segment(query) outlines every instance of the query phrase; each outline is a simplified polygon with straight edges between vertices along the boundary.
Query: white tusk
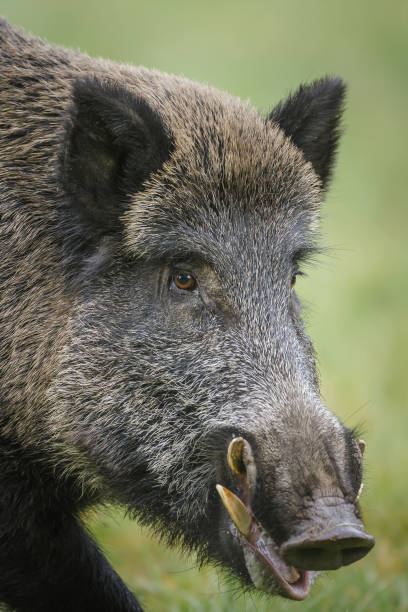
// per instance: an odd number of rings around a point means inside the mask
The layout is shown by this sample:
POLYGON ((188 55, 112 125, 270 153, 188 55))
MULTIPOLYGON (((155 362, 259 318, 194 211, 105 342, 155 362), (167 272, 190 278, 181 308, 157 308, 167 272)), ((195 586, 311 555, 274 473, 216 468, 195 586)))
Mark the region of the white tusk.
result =
POLYGON ((360 439, 358 441, 358 445, 360 449, 361 454, 364 455, 365 450, 366 446, 366 444, 364 440, 360 439))
POLYGON ((234 494, 226 488, 221 485, 217 484, 216 488, 224 505, 228 512, 233 522, 241 534, 248 538, 251 530, 252 518, 247 509, 240 499, 234 494))
POLYGON ((246 472, 245 465, 243 461, 243 454, 244 440, 241 436, 233 439, 229 445, 227 455, 227 461, 229 466, 234 473, 242 475, 246 472))
POLYGON ((360 487, 355 500, 357 502, 359 499, 363 490, 364 485, 365 484, 361 483, 360 487))

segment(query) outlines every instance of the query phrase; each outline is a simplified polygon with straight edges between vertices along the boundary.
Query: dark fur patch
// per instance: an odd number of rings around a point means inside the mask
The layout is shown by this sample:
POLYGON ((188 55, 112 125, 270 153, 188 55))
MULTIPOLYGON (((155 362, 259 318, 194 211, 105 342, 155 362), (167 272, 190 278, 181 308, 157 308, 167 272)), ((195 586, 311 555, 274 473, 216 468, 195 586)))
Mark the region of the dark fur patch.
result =
POLYGON ((50 468, 46 467, 38 453, 11 442, 0 436, 0 489, 1 493, 0 512, 0 592, 1 602, 20 612, 108 612, 141 612, 140 606, 108 563, 77 518, 78 513, 84 505, 79 488, 70 478, 63 478, 50 468))
POLYGON ((119 84, 94 78, 76 80, 73 87, 73 100, 63 156, 63 181, 73 209, 92 234, 112 233, 120 226, 120 218, 131 196, 138 192, 147 178, 159 169, 169 157, 173 148, 173 143, 157 113, 142 99, 137 97, 119 84))
POLYGON ((275 121, 302 151, 307 161, 311 162, 322 182, 323 188, 327 188, 334 162, 338 141, 341 133, 339 125, 343 109, 345 93, 345 83, 339 78, 326 77, 316 81, 309 85, 303 85, 287 99, 279 103, 269 115, 268 119, 275 121))
POLYGON ((253 508, 278 545, 291 535, 307 498, 329 492, 353 496, 359 482, 352 443, 345 447, 343 427, 319 400, 316 368, 310 340, 305 336, 291 282, 300 261, 315 251, 321 194, 318 174, 326 187, 337 140, 343 85, 327 79, 301 89, 264 121, 257 110, 220 91, 153 70, 123 66, 49 46, 0 22, 0 59, 1 141, 0 188, 1 211, 0 308, 2 319, 0 354, 0 519, 0 598, 21 611, 140 610, 136 603, 83 530, 77 514, 100 499, 121 503, 170 541, 196 550, 202 559, 221 563, 247 583, 250 575, 216 491, 216 482, 236 487, 225 458, 230 436, 241 434, 253 447, 258 476, 253 508), (175 267, 196 277, 198 291, 188 295, 171 291, 169 280, 175 267))

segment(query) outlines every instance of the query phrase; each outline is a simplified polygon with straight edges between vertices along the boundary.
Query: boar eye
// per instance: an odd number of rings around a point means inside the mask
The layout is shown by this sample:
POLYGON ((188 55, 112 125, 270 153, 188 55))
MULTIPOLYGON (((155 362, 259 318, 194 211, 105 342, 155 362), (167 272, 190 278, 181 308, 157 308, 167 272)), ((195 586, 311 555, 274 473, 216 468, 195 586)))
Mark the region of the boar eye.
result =
POLYGON ((300 272, 298 266, 296 266, 292 273, 291 280, 290 285, 291 283, 291 288, 295 287, 297 276, 300 272))
POLYGON ((175 286, 179 290, 191 292, 197 289, 197 282, 195 278, 190 274, 186 272, 177 272, 171 276, 171 286, 175 286))
POLYGON ((292 273, 291 280, 291 288, 293 288, 295 286, 297 277, 300 276, 304 276, 305 274, 300 270, 298 265, 296 265, 292 273))

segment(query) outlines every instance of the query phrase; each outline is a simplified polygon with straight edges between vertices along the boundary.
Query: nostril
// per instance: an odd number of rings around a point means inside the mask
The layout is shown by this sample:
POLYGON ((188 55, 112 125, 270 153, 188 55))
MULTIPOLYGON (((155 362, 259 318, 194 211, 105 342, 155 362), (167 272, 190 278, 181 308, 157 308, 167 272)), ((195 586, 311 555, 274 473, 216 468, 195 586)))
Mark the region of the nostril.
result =
POLYGON ((355 546, 355 547, 343 549, 342 553, 343 565, 348 565, 355 562, 362 558, 371 550, 372 546, 368 547, 355 546))
POLYGON ((317 538, 307 537, 293 538, 281 547, 281 553, 286 563, 302 570, 332 570, 337 569, 342 566, 350 564, 362 558, 370 551, 374 544, 374 538, 353 527, 342 528, 340 525, 335 531, 330 533, 330 537, 321 536, 317 538))
POLYGON ((296 547, 284 552, 283 556, 286 563, 302 570, 321 570, 338 569, 342 564, 342 555, 340 550, 329 550, 321 547, 311 548, 296 547))

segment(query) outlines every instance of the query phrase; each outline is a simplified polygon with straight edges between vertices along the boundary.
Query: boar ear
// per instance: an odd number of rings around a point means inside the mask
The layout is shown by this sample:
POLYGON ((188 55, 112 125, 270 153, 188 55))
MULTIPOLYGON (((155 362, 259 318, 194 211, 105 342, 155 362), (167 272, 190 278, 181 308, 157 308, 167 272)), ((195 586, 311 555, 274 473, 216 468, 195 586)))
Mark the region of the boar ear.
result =
POLYGON ((64 186, 69 196, 71 205, 85 227, 95 235, 113 232, 120 226, 120 215, 125 209, 129 196, 140 190, 144 181, 166 161, 171 154, 172 143, 164 128, 160 118, 147 103, 119 85, 100 81, 94 78, 78 80, 74 85, 71 113, 66 135, 63 163, 63 176, 64 186))
POLYGON ((306 160, 311 162, 315 171, 322 181, 323 189, 326 189, 334 162, 337 145, 340 134, 339 125, 343 109, 346 86, 341 79, 327 77, 315 81, 309 85, 303 85, 286 100, 279 103, 267 118, 279 124, 286 134, 303 153, 306 160))

